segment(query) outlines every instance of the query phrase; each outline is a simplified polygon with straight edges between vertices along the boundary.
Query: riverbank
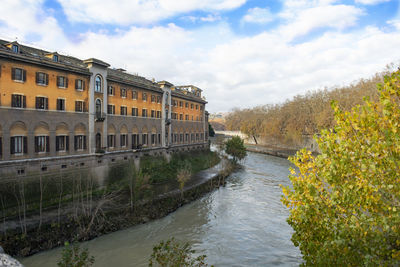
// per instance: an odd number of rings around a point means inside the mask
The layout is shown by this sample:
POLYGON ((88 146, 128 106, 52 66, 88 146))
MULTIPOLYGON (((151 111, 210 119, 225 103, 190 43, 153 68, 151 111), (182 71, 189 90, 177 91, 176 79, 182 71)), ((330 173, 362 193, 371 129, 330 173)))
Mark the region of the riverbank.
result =
MULTIPOLYGON (((43 223, 39 229, 36 227, 30 227, 25 234, 17 230, 7 233, 0 241, 6 252, 14 256, 27 256, 62 245, 67 241, 69 242, 90 240, 99 236, 163 217, 184 205, 225 184, 225 179, 233 170, 224 158, 220 163, 213 167, 199 172, 194 175, 186 182, 182 192, 176 187, 153 196, 149 199, 146 199, 136 202, 133 208, 126 203, 130 203, 125 193, 118 196, 112 196, 114 201, 110 201, 99 209, 95 208, 95 216, 79 216, 79 218, 68 216, 63 216, 60 223, 43 223)), ((107 198, 98 200, 108 202, 107 198)), ((96 207, 95 202, 92 206, 96 207)))
POLYGON ((292 149, 285 149, 277 147, 267 146, 258 145, 246 144, 246 150, 252 152, 270 155, 279 157, 287 159, 288 157, 293 156, 295 155, 298 150, 292 149))

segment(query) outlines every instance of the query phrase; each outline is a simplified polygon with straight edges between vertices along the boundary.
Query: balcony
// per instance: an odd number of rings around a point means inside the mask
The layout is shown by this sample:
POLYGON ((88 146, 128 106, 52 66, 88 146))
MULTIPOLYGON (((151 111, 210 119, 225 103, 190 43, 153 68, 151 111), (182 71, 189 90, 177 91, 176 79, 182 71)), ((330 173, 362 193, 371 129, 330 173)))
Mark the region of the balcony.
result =
POLYGON ((98 122, 103 122, 105 120, 106 114, 103 112, 96 112, 96 114, 95 121, 98 122))

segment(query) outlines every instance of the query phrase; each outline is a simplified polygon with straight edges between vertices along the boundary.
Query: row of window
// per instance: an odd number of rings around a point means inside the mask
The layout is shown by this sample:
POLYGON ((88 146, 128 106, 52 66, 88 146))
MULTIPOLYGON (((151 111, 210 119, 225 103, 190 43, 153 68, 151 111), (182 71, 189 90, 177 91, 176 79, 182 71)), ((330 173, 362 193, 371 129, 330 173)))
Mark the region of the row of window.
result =
MULTIPOLYGON (((26 70, 19 68, 12 68, 12 74, 11 76, 12 80, 20 82, 25 82, 26 80, 26 70)), ((49 76, 47 73, 41 72, 36 72, 36 78, 35 80, 37 85, 47 86, 49 83, 49 76)), ((68 88, 68 78, 64 76, 57 76, 57 86, 60 88, 68 88)), ((81 79, 75 79, 75 89, 81 91, 85 90, 85 81, 81 79)))
MULTIPOLYGON (((161 104, 161 96, 151 94, 150 96, 151 100, 152 103, 156 103, 161 104)), ((126 98, 128 95, 128 90, 125 88, 120 88, 120 95, 122 98, 126 98)), ((113 86, 108 86, 108 95, 113 96, 115 96, 115 87, 113 86)), ((131 97, 133 100, 137 100, 138 98, 138 92, 134 90, 132 90, 131 93, 131 97)), ((148 93, 144 92, 142 92, 142 98, 141 98, 145 103, 148 99, 148 93)))
MULTIPOLYGON (((184 114, 171 113, 171 119, 179 120, 183 120, 184 117, 183 116, 184 114)), ((185 116, 185 120, 187 121, 190 120, 190 117, 187 113, 185 116)), ((196 116, 196 121, 201 121, 201 118, 203 117, 196 116)), ((192 114, 191 119, 193 121, 194 121, 194 117, 192 114)))
MULTIPOLYGON (((10 155, 19 155, 28 154, 27 136, 14 136, 10 138, 10 155)), ((43 153, 50 152, 50 147, 49 136, 40 135, 34 137, 34 149, 35 153, 43 153)), ((57 152, 65 152, 69 151, 69 138, 65 134, 61 136, 56 136, 56 144, 55 144, 57 152)), ((86 149, 86 135, 74 135, 74 150, 77 151, 86 149)), ((0 148, 1 146, 1 137, 0 139, 0 148)))
MULTIPOLYGON (((141 143, 140 140, 139 134, 132 134, 131 138, 132 142, 132 149, 135 149, 140 147, 141 146, 148 146, 149 144, 149 135, 150 137, 150 143, 152 146, 157 145, 161 145, 161 134, 149 134, 145 133, 140 136, 142 136, 141 143)), ((110 148, 115 148, 116 146, 116 135, 112 134, 107 136, 107 147, 110 148)), ((128 134, 121 134, 120 137, 120 147, 125 149, 128 145, 128 134)))
MULTIPOLYGON (((190 105, 190 109, 194 109, 194 107, 197 111, 199 109, 199 105, 194 105, 192 102, 190 105)), ((178 107, 178 101, 173 99, 172 104, 174 107, 178 107)), ((183 108, 183 101, 179 101, 179 107, 183 108)), ((185 108, 189 108, 189 103, 187 102, 185 102, 185 108)), ((203 110, 203 106, 201 104, 200 106, 200 110, 203 110)))
POLYGON ((204 136, 203 133, 194 133, 188 134, 190 133, 182 134, 184 133, 179 134, 175 133, 171 133, 171 142, 174 143, 191 142, 198 141, 202 141, 204 136), (189 139, 190 137, 190 141, 189 139))
MULTIPOLYGON (((26 96, 18 94, 12 94, 11 103, 11 107, 20 108, 26 108, 26 96)), ((35 108, 41 110, 48 110, 49 101, 47 97, 37 96, 35 99, 35 108)), ((75 103, 75 111, 78 112, 87 112, 86 102, 82 100, 76 100, 75 103)), ((66 109, 65 99, 61 98, 58 98, 56 103, 56 109, 59 111, 65 111, 66 109)))
MULTIPOLYGON (((161 111, 151 110, 150 117, 153 118, 161 118, 161 111)), ((110 114, 115 115, 115 105, 108 105, 107 108, 107 114, 110 114)), ((121 106, 120 109, 120 115, 128 115, 128 108, 125 106, 121 106)), ((133 107, 131 110, 131 116, 140 116, 138 108, 133 107)), ((142 109, 141 114, 142 117, 149 117, 148 110, 146 109, 142 109)))

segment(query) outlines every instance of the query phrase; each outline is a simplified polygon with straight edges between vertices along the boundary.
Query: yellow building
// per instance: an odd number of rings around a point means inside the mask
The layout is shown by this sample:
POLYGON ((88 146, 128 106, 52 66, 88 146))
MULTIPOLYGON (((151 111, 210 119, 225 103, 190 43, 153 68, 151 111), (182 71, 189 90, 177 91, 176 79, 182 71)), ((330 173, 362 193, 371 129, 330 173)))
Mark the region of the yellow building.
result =
POLYGON ((85 157, 129 154, 140 153, 144 151, 160 151, 164 153, 173 150, 188 148, 201 148, 207 145, 208 120, 205 109, 206 101, 201 97, 202 90, 194 86, 175 86, 165 81, 157 83, 136 75, 130 74, 124 70, 111 68, 109 64, 94 58, 84 60, 38 49, 17 43, 0 40, 0 173, 12 170, 22 173, 23 168, 12 169, 16 162, 20 163, 27 160, 40 162, 41 170, 47 161, 57 161, 58 165, 65 167, 64 161, 73 162, 77 156, 81 161, 85 157))

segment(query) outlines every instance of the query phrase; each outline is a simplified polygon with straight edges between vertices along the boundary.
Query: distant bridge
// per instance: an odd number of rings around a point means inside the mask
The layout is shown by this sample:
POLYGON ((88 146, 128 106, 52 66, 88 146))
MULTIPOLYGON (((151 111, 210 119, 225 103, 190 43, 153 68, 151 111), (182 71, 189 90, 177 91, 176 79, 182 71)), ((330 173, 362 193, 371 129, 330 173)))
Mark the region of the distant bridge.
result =
POLYGON ((248 137, 248 136, 240 131, 215 131, 216 134, 219 134, 229 136, 238 136, 243 139, 247 139, 248 137))

